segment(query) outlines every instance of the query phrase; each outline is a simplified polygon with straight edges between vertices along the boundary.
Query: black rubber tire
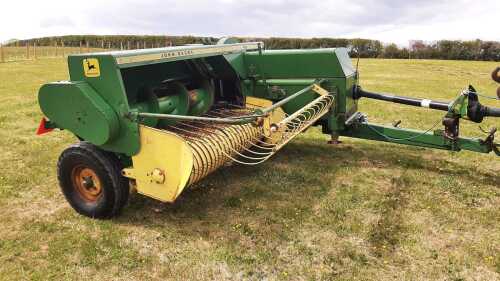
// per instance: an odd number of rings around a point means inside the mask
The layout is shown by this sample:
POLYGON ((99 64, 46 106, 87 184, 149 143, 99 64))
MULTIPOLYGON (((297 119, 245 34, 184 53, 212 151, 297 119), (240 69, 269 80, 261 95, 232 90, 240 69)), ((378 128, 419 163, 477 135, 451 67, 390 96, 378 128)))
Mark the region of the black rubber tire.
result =
POLYGON ((93 145, 87 142, 79 142, 69 147, 60 155, 57 166, 58 179, 62 192, 69 203, 77 212, 85 216, 92 218, 104 219, 113 217, 119 214, 123 208, 127 203, 130 191, 127 179, 121 175, 122 168, 119 159, 112 153, 104 151, 93 145), (77 166, 84 166, 94 171, 100 180, 101 188, 101 192, 95 202, 90 202, 82 197, 75 187, 72 177, 72 171, 77 166))

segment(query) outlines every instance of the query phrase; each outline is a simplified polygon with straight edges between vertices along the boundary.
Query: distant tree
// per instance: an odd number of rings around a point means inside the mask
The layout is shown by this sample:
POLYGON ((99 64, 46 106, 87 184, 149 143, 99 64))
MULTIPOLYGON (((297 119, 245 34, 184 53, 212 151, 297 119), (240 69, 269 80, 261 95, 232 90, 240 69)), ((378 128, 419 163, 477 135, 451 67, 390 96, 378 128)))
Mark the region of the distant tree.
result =
POLYGON ((392 43, 384 47, 382 55, 382 57, 387 58, 401 58, 401 51, 396 44, 392 43))
MULTIPOLYGON (((475 40, 471 41, 443 40, 432 42, 425 42, 421 40, 409 40, 409 48, 400 48, 394 44, 390 44, 384 47, 380 41, 360 38, 353 39, 331 38, 313 38, 309 39, 297 38, 286 38, 272 37, 270 38, 239 38, 242 42, 255 41, 263 41, 266 49, 300 49, 323 48, 346 47, 349 51, 350 55, 354 57, 359 56, 373 58, 377 57, 392 58, 447 59, 472 60, 487 60, 500 61, 500 42, 475 40)), ((183 36, 147 36, 125 35, 69 35, 65 36, 46 37, 23 40, 12 40, 7 41, 7 46, 24 46, 35 42, 40 46, 51 46, 55 44, 76 47, 82 44, 94 48, 109 47, 117 49, 123 45, 127 46, 143 48, 145 43, 148 48, 160 46, 170 46, 190 44, 215 44, 219 38, 209 37, 183 36)))

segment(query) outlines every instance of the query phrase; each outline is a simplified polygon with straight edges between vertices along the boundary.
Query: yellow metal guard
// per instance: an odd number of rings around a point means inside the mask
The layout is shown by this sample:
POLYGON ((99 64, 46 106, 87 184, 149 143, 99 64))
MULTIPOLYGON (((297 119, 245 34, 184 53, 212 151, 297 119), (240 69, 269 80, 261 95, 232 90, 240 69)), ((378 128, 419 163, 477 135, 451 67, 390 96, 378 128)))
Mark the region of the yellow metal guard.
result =
POLYGON ((193 168, 193 154, 190 147, 182 138, 175 134, 169 132, 140 125, 140 134, 141 148, 138 154, 132 157, 133 164, 133 168, 123 169, 123 175, 136 180, 137 191, 142 194, 152 197, 161 201, 172 202, 178 197, 187 184, 193 168))

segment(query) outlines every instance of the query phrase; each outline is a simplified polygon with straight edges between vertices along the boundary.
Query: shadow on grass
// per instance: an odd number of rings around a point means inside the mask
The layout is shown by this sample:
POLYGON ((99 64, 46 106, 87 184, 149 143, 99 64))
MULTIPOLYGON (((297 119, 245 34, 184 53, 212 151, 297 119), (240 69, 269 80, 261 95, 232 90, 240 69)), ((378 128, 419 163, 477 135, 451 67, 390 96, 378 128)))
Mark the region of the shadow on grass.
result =
POLYGON ((380 217, 372 226, 369 232, 369 241, 372 245, 374 254, 378 257, 394 252, 394 251, 406 237, 406 233, 408 232, 404 217, 404 211, 407 206, 410 193, 410 187, 411 181, 407 176, 407 171, 405 170, 401 176, 395 177, 391 180, 391 184, 382 201, 380 204, 380 217))
MULTIPOLYGON (((297 141, 287 146, 269 161, 261 165, 251 167, 236 165, 222 168, 217 171, 192 188, 188 189, 172 204, 166 204, 138 195, 134 196, 123 214, 116 222, 160 229, 165 228, 180 232, 185 236, 199 236, 226 235, 238 225, 247 233, 264 235, 280 233, 286 236, 286 224, 291 223, 298 224, 315 216, 314 207, 330 192, 343 184, 338 178, 344 179, 353 176, 363 176, 355 173, 358 168, 378 168, 410 170, 419 170, 462 178, 466 177, 468 181, 479 181, 493 185, 498 183, 498 176, 478 171, 473 171, 468 167, 452 162, 447 162, 444 156, 426 160, 421 156, 429 150, 384 144, 368 143, 345 144, 338 146, 331 146, 297 141), (353 171, 352 175, 344 174, 346 169, 353 171)), ((405 176, 394 176, 391 188, 386 192, 380 213, 382 217, 371 230, 370 242, 378 249, 396 247, 401 237, 400 232, 404 232, 404 226, 401 222, 400 214, 405 207, 405 176)))

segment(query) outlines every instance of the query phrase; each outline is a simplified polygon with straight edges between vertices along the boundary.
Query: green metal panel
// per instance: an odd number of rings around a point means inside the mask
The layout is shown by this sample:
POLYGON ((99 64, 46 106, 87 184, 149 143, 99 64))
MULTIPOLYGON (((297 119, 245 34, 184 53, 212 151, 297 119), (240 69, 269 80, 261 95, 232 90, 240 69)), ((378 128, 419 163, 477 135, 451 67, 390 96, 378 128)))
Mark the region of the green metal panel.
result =
MULTIPOLYGON (((328 90, 337 93, 334 107, 330 113, 326 115, 328 131, 335 131, 344 129, 344 121, 357 110, 357 102, 351 97, 350 93, 356 80, 354 68, 345 48, 333 48, 329 49, 299 50, 268 50, 260 52, 248 52, 243 55, 248 77, 242 84, 242 88, 245 94, 277 101, 309 85, 319 78, 327 78, 321 86, 328 90)), ((309 92, 283 106, 284 111, 289 115, 317 97, 317 93, 309 92)))
POLYGON ((57 82, 44 85, 39 92, 39 103, 42 110, 45 115, 56 123, 59 128, 67 129, 74 133, 78 136, 91 142, 97 145, 102 145, 112 140, 118 135, 119 129, 119 122, 118 117, 106 101, 85 82, 57 82))
POLYGON ((480 139, 466 138, 459 138, 457 141, 457 146, 452 145, 451 141, 445 139, 442 135, 431 132, 426 133, 421 131, 391 127, 387 127, 371 124, 364 124, 358 124, 346 130, 341 132, 341 135, 351 137, 374 140, 408 145, 448 150, 468 150, 476 152, 485 153, 491 152, 491 148, 484 144, 480 139))
POLYGON ((245 53, 244 58, 248 74, 263 79, 276 79, 299 78, 327 78, 344 77, 354 75, 353 69, 345 49, 341 48, 339 49, 325 49, 303 50, 268 50, 261 52, 249 52, 245 53))
MULTIPOLYGON (((326 79, 321 84, 322 87, 331 92, 337 93, 334 107, 331 112, 323 118, 328 118, 329 130, 342 130, 345 119, 357 110, 357 102, 350 97, 347 93, 352 90, 352 86, 354 83, 354 77, 350 75, 347 79, 343 78, 336 78, 326 79)), ((247 95, 278 101, 314 83, 315 79, 274 79, 253 81, 249 79, 244 81, 242 87, 246 92, 247 95)), ((318 94, 312 91, 310 91, 291 101, 282 107, 286 113, 291 114, 298 110, 318 96, 318 94)))
POLYGON ((224 55, 224 57, 238 75, 239 77, 244 78, 248 77, 247 70, 245 66, 243 53, 238 53, 240 54, 234 54, 224 55))
POLYGON ((71 81, 86 81, 111 107, 115 112, 119 119, 119 131, 117 136, 101 146, 104 149, 125 154, 130 156, 136 154, 140 149, 139 139, 138 124, 124 117, 129 113, 129 107, 120 71, 116 64, 114 57, 110 55, 100 55, 90 54, 88 55, 77 55, 68 57, 69 72, 71 81), (99 77, 85 77, 84 70, 83 60, 88 58, 94 58, 98 60, 100 71, 99 77))

